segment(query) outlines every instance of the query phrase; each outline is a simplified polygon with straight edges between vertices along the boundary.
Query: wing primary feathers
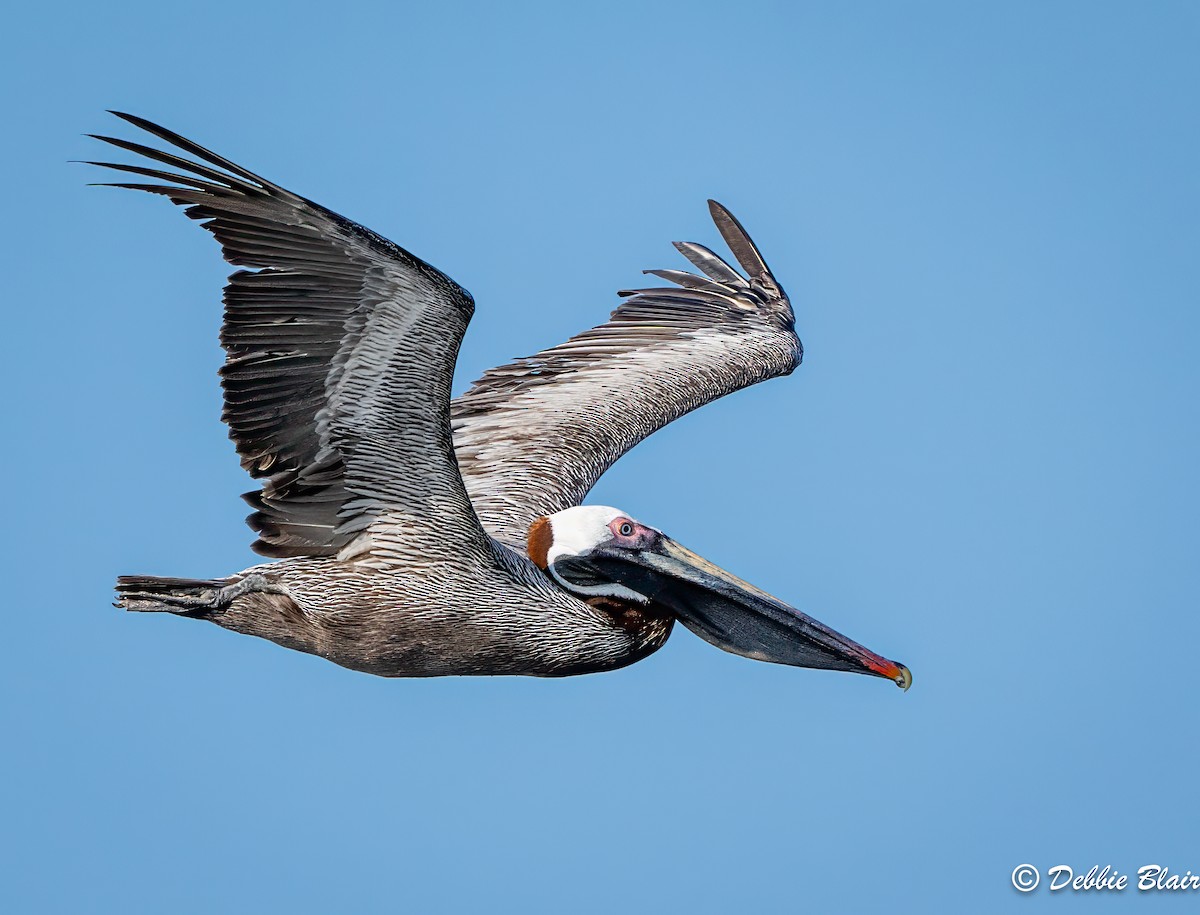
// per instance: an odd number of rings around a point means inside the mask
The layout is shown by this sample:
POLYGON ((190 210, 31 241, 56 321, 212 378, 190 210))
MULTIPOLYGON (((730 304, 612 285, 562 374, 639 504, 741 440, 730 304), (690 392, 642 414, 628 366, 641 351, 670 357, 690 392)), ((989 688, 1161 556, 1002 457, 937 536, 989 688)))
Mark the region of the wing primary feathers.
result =
POLYGON ((665 269, 642 270, 645 275, 653 275, 687 288, 702 288, 711 284, 711 280, 685 271, 665 269))
POLYGON ((260 187, 277 191, 283 190, 279 186, 246 169, 187 139, 178 134, 152 122, 134 115, 109 109, 110 113, 166 141, 179 148, 244 179, 257 183, 260 187))
POLYGON ((694 265, 712 279, 718 282, 738 286, 744 286, 748 285, 747 281, 714 252, 702 245, 690 242, 673 242, 674 246, 694 265))
POLYGON ((195 177, 162 170, 139 166, 108 162, 86 160, 78 161, 78 164, 86 164, 144 176, 166 181, 172 181, 198 189, 210 191, 229 190, 226 186, 211 183, 195 177))
POLYGON ((119 182, 91 182, 86 186, 105 187, 112 187, 125 189, 142 191, 170 196, 181 190, 181 189, 172 186, 119 182))
POLYGON ((770 270, 748 234, 733 214, 719 202, 709 199, 708 204, 711 216, 726 243, 752 281, 770 274, 770 270))
MULTIPOLYGON (((202 164, 138 143, 104 135, 87 134, 89 137, 116 147, 177 168, 188 171, 229 187, 240 187, 248 190, 253 187, 231 175, 223 173, 202 164)), ((262 190, 255 186, 253 190, 262 190)))

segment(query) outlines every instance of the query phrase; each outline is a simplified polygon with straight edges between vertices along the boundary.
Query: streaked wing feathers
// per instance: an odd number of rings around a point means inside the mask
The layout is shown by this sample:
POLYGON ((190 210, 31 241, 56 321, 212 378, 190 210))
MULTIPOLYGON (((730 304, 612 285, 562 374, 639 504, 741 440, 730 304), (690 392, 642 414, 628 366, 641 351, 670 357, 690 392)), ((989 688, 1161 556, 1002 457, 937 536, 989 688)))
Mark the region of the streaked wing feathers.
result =
POLYGON ((619 457, 652 432, 701 405, 756 382, 792 372, 803 356, 790 303, 741 225, 722 205, 709 201, 714 222, 747 275, 743 277, 710 249, 689 242, 676 246, 705 276, 674 270, 645 271, 680 286, 621 291, 626 298, 607 323, 584 332, 555 347, 488 371, 451 406, 455 450, 466 487, 484 528, 502 542, 521 547, 530 524, 539 517, 579 504, 598 479, 619 457))

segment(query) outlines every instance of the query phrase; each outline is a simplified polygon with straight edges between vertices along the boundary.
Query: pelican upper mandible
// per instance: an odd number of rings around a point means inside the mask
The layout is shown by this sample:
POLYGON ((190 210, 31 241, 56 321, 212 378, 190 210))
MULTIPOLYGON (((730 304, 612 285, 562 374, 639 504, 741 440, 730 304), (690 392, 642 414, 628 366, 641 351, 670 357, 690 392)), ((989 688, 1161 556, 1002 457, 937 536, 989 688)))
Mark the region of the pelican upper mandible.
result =
POLYGON ((388 677, 482 674, 561 676, 620 668, 662 647, 676 620, 719 648, 759 660, 883 676, 908 689, 909 671, 724 571, 622 510, 580 504, 602 473, 640 440, 680 416, 734 390, 793 371, 803 356, 790 303, 748 235, 726 208, 709 200, 711 216, 745 276, 701 244, 675 244, 700 272, 646 271, 676 286, 629 290, 607 322, 543 352, 488 371, 462 397, 450 400, 452 369, 475 303, 469 293, 440 271, 375 233, 141 117, 113 113, 176 148, 172 152, 113 137, 98 139, 162 165, 91 162, 158 182, 112 184, 165 196, 216 237, 228 262, 238 267, 225 288, 223 414, 243 466, 262 488, 246 495, 257 553, 277 560, 211 580, 126 576, 117 580, 118 607, 200 618, 353 668, 388 677))

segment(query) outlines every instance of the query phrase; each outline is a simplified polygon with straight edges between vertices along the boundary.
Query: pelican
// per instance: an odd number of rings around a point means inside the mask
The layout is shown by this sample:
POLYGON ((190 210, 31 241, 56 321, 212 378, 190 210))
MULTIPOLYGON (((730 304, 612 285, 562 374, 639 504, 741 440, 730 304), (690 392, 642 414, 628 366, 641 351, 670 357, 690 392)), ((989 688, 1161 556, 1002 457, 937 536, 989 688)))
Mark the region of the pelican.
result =
POLYGON ((110 182, 104 184, 164 196, 214 236, 234 271, 224 292, 223 416, 243 466, 262 488, 246 495, 257 553, 274 560, 226 577, 204 580, 142 576, 119 577, 116 607, 202 619, 361 671, 387 677, 478 675, 564 676, 617 669, 643 658, 664 645, 676 620, 720 649, 763 661, 880 676, 908 689, 909 671, 701 558, 663 533, 617 508, 580 504, 603 472, 639 441, 678 417, 734 390, 793 371, 803 358, 790 303, 749 236, 727 208, 709 200, 712 219, 745 275, 699 243, 675 245, 700 272, 646 270, 672 287, 628 290, 607 322, 530 357, 487 371, 463 396, 451 400, 452 369, 475 303, 469 293, 440 271, 389 240, 158 125, 133 115, 111 112, 170 146, 173 152, 105 135, 92 137, 150 161, 141 163, 89 162, 160 183, 110 182))

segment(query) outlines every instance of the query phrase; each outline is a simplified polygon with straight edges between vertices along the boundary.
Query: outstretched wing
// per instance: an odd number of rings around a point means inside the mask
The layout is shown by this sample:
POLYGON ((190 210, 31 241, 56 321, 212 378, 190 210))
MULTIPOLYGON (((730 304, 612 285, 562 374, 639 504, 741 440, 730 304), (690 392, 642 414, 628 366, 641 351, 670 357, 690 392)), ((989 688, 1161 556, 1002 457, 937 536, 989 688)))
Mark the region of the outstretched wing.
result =
POLYGON ((486 543, 455 465, 449 428, 449 393, 457 351, 474 308, 471 296, 441 272, 373 232, 256 175, 170 131, 130 114, 117 115, 171 145, 187 157, 107 136, 98 139, 169 167, 169 171, 143 164, 91 163, 163 182, 114 184, 165 196, 216 237, 228 262, 244 268, 232 274, 224 293, 225 317, 220 339, 227 355, 221 374, 227 422, 243 466, 264 484, 245 498, 256 510, 247 521, 258 534, 255 551, 272 557, 336 555, 378 520, 403 530, 407 548, 443 551, 486 543))
POLYGON ((673 270, 645 271, 680 286, 621 292, 628 299, 612 313, 609 322, 579 334, 563 344, 486 372, 468 392, 451 403, 454 442, 461 473, 481 523, 495 538, 514 546, 523 545, 530 524, 539 517, 579 504, 606 469, 646 436, 690 411, 735 390, 775 376, 789 374, 800 362, 803 350, 794 330, 794 314, 787 298, 744 229, 722 205, 709 200, 712 219, 747 276, 742 276, 712 251, 698 244, 676 243, 677 249, 705 275, 673 270))

